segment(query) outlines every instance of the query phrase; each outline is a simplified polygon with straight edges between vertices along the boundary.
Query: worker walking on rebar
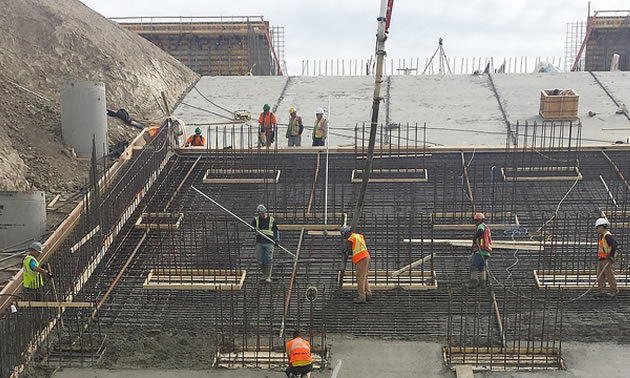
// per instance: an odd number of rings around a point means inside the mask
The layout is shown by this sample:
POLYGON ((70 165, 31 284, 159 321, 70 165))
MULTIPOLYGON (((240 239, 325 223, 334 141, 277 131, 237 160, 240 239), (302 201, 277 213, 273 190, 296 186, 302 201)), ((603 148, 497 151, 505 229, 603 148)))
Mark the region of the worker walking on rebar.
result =
POLYGON ((291 107, 289 110, 290 118, 287 129, 286 136, 288 140, 288 147, 301 147, 301 137, 303 130, 303 126, 302 117, 298 116, 295 108, 291 107))
POLYGON ((470 281, 466 286, 470 288, 478 287, 487 287, 487 260, 490 256, 492 251, 492 245, 491 230, 485 223, 485 215, 482 213, 476 213, 473 218, 475 222, 476 226, 475 232, 473 238, 471 262, 471 276, 470 281))
POLYGON ((293 331, 293 339, 286 343, 286 352, 289 359, 289 365, 285 371, 286 374, 289 378, 298 376, 303 377, 309 377, 312 370, 312 360, 310 343, 302 338, 299 330, 293 331))
POLYGON ((43 250, 42 244, 38 242, 33 242, 30 247, 28 253, 23 260, 23 285, 25 289, 25 293, 33 293, 45 285, 44 284, 42 274, 46 275, 50 278, 52 278, 52 274, 48 270, 41 268, 38 260, 43 250))
POLYGON ((266 236, 261 235, 257 232, 256 239, 256 256, 261 272, 261 280, 270 283, 271 279, 273 257, 274 245, 279 244, 279 232, 276 221, 272 216, 267 214, 267 210, 265 206, 261 204, 256 207, 256 217, 251 221, 251 226, 266 236))
POLYGON ((312 138, 313 139, 312 146, 324 146, 328 133, 328 126, 327 119, 323 117, 324 113, 323 108, 316 108, 316 120, 313 131, 312 138))
POLYGON ((618 244, 608 229, 609 223, 606 218, 600 218, 596 220, 595 226, 599 235, 598 257, 597 266, 597 282, 600 296, 604 296, 617 297, 618 291, 614 269, 617 253, 618 244), (606 283, 607 281, 610 287, 610 292, 606 291, 606 283))
POLYGON ((274 140, 277 126, 277 121, 276 117, 274 113, 270 111, 270 107, 268 104, 264 104, 263 111, 259 116, 258 120, 259 124, 259 146, 265 145, 267 147, 271 146, 274 140))
POLYGON ((352 232, 350 226, 343 226, 340 230, 340 234, 345 240, 343 253, 347 256, 351 251, 352 255, 352 263, 355 264, 355 278, 358 289, 358 297, 354 299, 354 303, 362 304, 372 300, 372 294, 368 280, 368 273, 371 259, 366 244, 364 235, 352 232))
POLYGON ((198 126, 195 130, 195 134, 188 137, 185 144, 185 147, 194 146, 205 146, 205 138, 201 135, 202 131, 198 126))

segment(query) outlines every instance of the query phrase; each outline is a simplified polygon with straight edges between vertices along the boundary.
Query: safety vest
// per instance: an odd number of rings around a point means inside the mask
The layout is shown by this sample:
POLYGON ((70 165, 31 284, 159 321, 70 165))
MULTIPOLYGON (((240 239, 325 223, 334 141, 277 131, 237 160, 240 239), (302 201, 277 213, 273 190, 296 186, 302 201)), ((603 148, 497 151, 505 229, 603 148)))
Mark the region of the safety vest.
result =
POLYGON ((204 136, 195 134, 188 137, 187 142, 188 143, 192 146, 204 146, 205 144, 204 136))
MULTIPOLYGON (((313 138, 315 138, 320 139, 324 137, 324 130, 321 128, 320 123, 321 120, 318 119, 315 124, 313 132, 313 138)), ((323 116, 322 119, 323 121, 323 116)))
POLYGON ((300 127, 299 124, 299 118, 297 115, 295 118, 291 118, 289 122, 289 132, 290 136, 298 136, 300 127))
POLYGON ((277 123, 277 121, 274 113, 270 112, 266 116, 264 112, 262 113, 261 113, 258 119, 258 121, 262 126, 263 128, 267 129, 271 129, 273 125, 277 123))
POLYGON ((352 233, 347 240, 352 242, 352 262, 355 264, 361 260, 365 258, 369 257, 369 254, 363 234, 352 233))
POLYGON ((489 227, 484 223, 484 228, 485 226, 484 232, 481 237, 476 239, 473 248, 473 253, 480 249, 487 252, 489 255, 492 251, 492 245, 491 232, 489 227))
POLYGON ((600 238, 599 242, 598 255, 598 259, 607 259, 610 255, 612 248, 608 243, 606 240, 606 236, 608 235, 612 235, 609 231, 605 231, 605 232, 600 238))
POLYGON ((311 364, 312 360, 309 342, 299 337, 290 340, 287 344, 287 353, 289 357, 289 364, 292 366, 303 366, 311 364))
POLYGON ((265 235, 273 239, 274 235, 273 230, 272 232, 272 227, 274 220, 273 216, 269 216, 269 221, 268 228, 266 229, 260 229, 259 225, 260 223, 260 217, 257 216, 255 219, 256 219, 256 229, 263 233, 265 235))
POLYGON ((152 128, 147 128, 146 131, 151 138, 153 138, 158 131, 160 127, 150 127, 152 128))
POLYGON ((40 273, 32 270, 30 266, 31 261, 35 261, 38 267, 39 265, 37 259, 30 255, 26 255, 23 261, 23 270, 24 268, 23 283, 24 287, 30 289, 37 289, 44 286, 43 278, 40 273))

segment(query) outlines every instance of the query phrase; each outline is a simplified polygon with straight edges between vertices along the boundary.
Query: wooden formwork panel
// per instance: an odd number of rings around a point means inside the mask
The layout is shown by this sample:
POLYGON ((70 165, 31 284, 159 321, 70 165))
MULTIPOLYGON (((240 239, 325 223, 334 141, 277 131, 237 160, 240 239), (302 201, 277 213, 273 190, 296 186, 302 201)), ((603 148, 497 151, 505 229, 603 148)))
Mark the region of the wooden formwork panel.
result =
POLYGON ((579 95, 571 89, 561 90, 558 94, 554 94, 554 90, 541 90, 539 115, 546 120, 570 120, 577 119, 579 100, 579 95))
POLYGON ((512 371, 521 370, 525 371, 530 370, 557 370, 564 369, 564 363, 561 357, 559 349, 549 348, 531 348, 471 347, 453 347, 443 346, 443 358, 446 365, 454 371, 457 366, 466 365, 471 365, 474 371, 512 371))
MULTIPOLYGON (((547 287, 552 288, 575 289, 588 289, 596 286, 597 274, 596 270, 533 270, 534 277, 539 288, 543 288, 547 287)), ((616 276, 617 288, 620 290, 630 290, 630 273, 618 270, 615 272, 616 276)))
POLYGON ((275 184, 279 182, 281 171, 277 170, 249 169, 236 170, 232 169, 208 169, 205 174, 202 181, 204 183, 242 184, 275 184), (272 173, 271 177, 259 177, 262 175, 266 175, 272 173), (210 177, 213 175, 225 175, 225 177, 210 177))
POLYGON ((171 230, 179 228, 184 215, 183 213, 142 213, 136 222, 134 227, 138 229, 154 229, 171 230))
MULTIPOLYGON (((375 183, 394 183, 417 182, 428 182, 428 170, 423 168, 415 169, 410 169, 402 168, 400 169, 373 169, 368 181, 375 183)), ((362 183, 362 178, 357 178, 357 176, 362 176, 364 171, 365 170, 352 170, 351 183, 362 183)))
MULTIPOLYGON (((435 271, 429 271, 428 269, 424 271, 416 271, 406 272, 394 277, 391 275, 396 271, 374 270, 368 271, 368 280, 371 290, 389 290, 399 288, 407 290, 433 290, 438 288, 435 276, 435 271)), ((346 270, 344 273, 342 288, 344 290, 357 290, 357 285, 352 271, 346 270)))
POLYGON ((246 270, 234 270, 194 269, 152 269, 148 274, 143 284, 143 289, 150 290, 206 290, 210 291, 215 290, 240 290, 246 277, 246 270))
POLYGON ((582 174, 578 167, 502 167, 501 170, 502 176, 504 181, 569 181, 582 180, 582 174), (565 175, 545 175, 549 173, 560 173, 565 172, 570 173, 565 175))

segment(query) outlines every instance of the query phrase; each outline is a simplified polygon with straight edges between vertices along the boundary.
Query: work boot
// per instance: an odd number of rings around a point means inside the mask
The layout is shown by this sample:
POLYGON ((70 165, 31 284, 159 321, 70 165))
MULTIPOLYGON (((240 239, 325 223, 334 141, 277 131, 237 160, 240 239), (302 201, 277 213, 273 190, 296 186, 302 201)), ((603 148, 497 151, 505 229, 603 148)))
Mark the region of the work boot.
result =
POLYGON ((261 264, 259 264, 260 271, 261 273, 260 282, 264 282, 266 277, 265 274, 265 265, 261 264))
POLYGON ((266 268, 265 282, 270 283, 271 283, 272 265, 267 265, 266 268))
POLYGON ((353 303, 358 304, 362 304, 366 303, 366 298, 364 297, 360 297, 360 296, 356 298, 353 301, 353 303))
POLYGON ((611 298, 616 298, 618 294, 618 291, 612 291, 614 292, 610 292, 606 293, 606 297, 607 296, 611 298))
POLYGON ((488 282, 486 278, 486 273, 487 272, 483 271, 478 274, 480 274, 480 278, 479 282, 478 287, 482 288, 486 288, 488 286, 488 282))
POLYGON ((478 276, 479 278, 479 272, 475 271, 473 272, 471 272, 471 276, 470 280, 465 286, 468 288, 475 288, 479 285, 479 281, 478 276))
POLYGON ((366 302, 370 302, 372 299, 372 293, 366 293, 366 302))

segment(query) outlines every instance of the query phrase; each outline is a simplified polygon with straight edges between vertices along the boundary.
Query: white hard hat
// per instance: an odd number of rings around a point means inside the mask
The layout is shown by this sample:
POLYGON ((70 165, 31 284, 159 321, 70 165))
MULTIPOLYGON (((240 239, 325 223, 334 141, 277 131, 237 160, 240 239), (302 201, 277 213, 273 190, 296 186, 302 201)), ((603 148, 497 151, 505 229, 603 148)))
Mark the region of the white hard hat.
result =
POLYGON ((609 223, 607 219, 605 218, 598 218, 595 223, 595 227, 603 226, 607 227, 609 223))
POLYGON ((266 207, 262 204, 259 204, 256 209, 256 214, 259 215, 260 215, 266 212, 267 211, 266 207))
POLYGON ((324 114, 324 110, 320 107, 316 109, 315 113, 318 114, 322 114, 322 115, 324 114))

